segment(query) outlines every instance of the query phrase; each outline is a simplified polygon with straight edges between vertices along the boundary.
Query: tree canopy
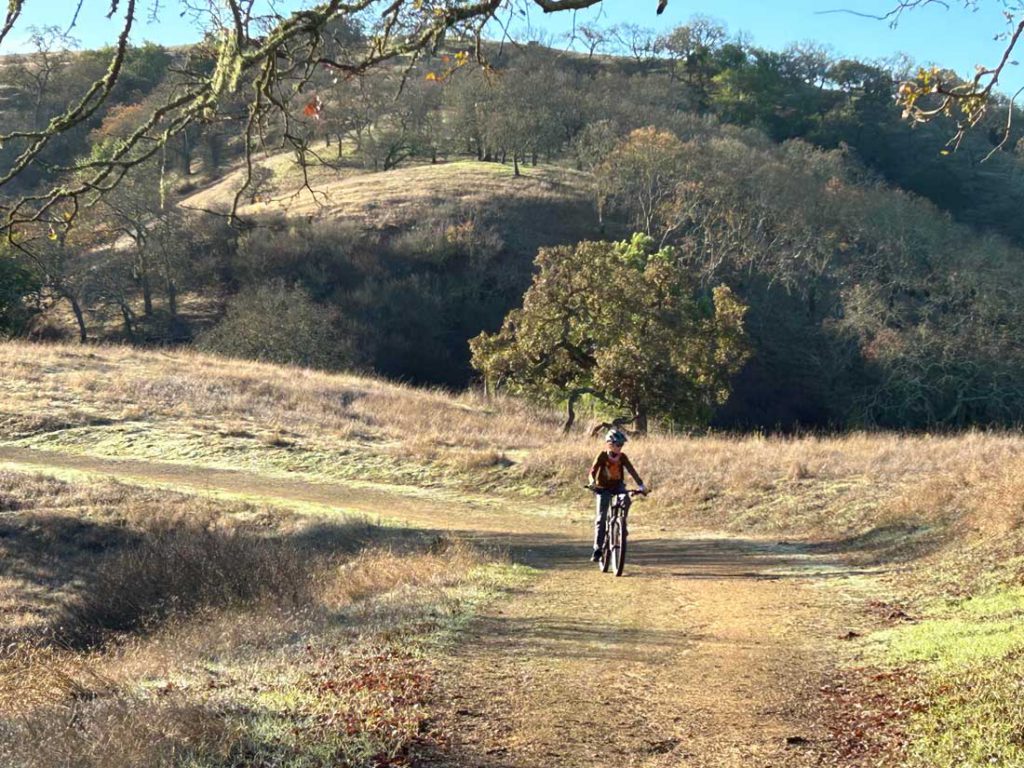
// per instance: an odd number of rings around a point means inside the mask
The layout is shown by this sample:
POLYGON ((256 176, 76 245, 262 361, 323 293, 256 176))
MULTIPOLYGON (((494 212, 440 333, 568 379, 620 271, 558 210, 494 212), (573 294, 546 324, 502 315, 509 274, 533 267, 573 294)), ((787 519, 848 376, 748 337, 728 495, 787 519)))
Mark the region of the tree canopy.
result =
POLYGON ((542 249, 535 263, 538 270, 520 308, 510 312, 498 334, 482 334, 471 341, 473 364, 491 385, 550 401, 565 401, 568 409, 567 429, 573 424, 575 403, 587 394, 614 410, 624 411, 639 431, 646 430, 649 416, 663 417, 679 425, 705 425, 714 407, 728 399, 731 378, 746 359, 747 351, 743 329, 744 306, 724 284, 702 295, 672 249, 656 250, 652 238, 636 234, 629 242, 584 242, 574 247, 542 249))

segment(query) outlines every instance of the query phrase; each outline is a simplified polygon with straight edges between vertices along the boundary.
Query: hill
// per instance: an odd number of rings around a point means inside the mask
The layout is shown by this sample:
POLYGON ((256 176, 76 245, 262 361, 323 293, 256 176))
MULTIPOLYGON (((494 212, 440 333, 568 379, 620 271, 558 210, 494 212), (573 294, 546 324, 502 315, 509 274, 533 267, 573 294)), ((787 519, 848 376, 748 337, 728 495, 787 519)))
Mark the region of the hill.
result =
MULTIPOLYGON (((1014 209, 1020 198, 1015 120, 1009 141, 979 166, 993 148, 984 129, 971 132, 954 155, 938 154, 950 125, 939 120, 912 131, 892 105, 899 73, 806 50, 764 51, 695 19, 705 51, 696 59, 673 48, 695 38, 685 25, 643 55, 563 56, 543 46, 489 48, 493 70, 464 65, 455 48, 425 57, 407 71, 389 67, 341 83, 322 70, 286 103, 294 123, 267 118, 249 189, 240 199, 242 219, 224 222, 242 180, 242 127, 248 82, 146 164, 100 202, 80 209, 85 220, 61 234, 42 225, 32 235, 40 253, 9 252, 0 262, 0 334, 51 338, 65 335, 148 344, 196 343, 209 351, 259 359, 371 372, 416 383, 461 387, 474 380, 467 341, 498 328, 529 286, 538 248, 590 239, 622 239, 637 229, 672 247, 703 301, 722 282, 748 307, 749 362, 731 383, 731 398, 706 418, 718 428, 788 430, 842 426, 924 429, 1014 425, 1024 412, 1024 357, 1020 355, 1021 251, 1014 209), (263 147, 292 147, 265 157, 263 147), (294 156, 314 159, 299 171, 294 156)), ((126 139, 167 91, 166 62, 213 55, 202 47, 172 54, 152 45, 131 51, 134 90, 119 89, 87 124, 47 146, 43 159, 53 165, 101 157, 126 139)), ((21 126, 32 103, 32 57, 9 67, 4 119, 21 126)), ((76 77, 103 62, 101 54, 83 54, 60 64, 76 77)), ((16 158, 19 144, 0 149, 0 165, 16 158)), ((59 80, 45 104, 66 104, 59 80)))
MULTIPOLYGON (((484 211, 495 217, 502 211, 510 219, 509 228, 536 228, 542 231, 558 226, 582 228, 593 225, 591 176, 552 164, 524 169, 518 178, 509 165, 458 160, 426 165, 416 164, 385 172, 369 172, 342 166, 336 168, 315 164, 303 170, 289 153, 261 159, 254 165, 254 176, 260 180, 251 194, 259 198, 260 203, 245 202, 236 210, 240 216, 270 216, 277 214, 315 219, 352 219, 369 229, 410 229, 438 209, 484 211), (535 206, 534 215, 548 207, 550 214, 536 218, 520 218, 519 206, 535 206), (564 207, 578 206, 581 221, 567 221, 564 207)), ((244 184, 244 170, 239 167, 203 190, 182 198, 178 204, 185 208, 202 208, 226 213, 230 210, 236 191, 244 184)))

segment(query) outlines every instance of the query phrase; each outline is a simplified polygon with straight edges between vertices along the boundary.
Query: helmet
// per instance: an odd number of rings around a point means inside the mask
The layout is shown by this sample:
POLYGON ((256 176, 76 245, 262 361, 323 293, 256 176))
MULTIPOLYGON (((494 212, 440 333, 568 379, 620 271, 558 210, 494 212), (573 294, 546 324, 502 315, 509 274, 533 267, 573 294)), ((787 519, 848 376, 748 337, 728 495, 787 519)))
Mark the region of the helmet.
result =
POLYGON ((610 442, 619 447, 623 446, 627 440, 627 438, 624 433, 617 429, 612 428, 606 435, 605 438, 605 442, 610 442))

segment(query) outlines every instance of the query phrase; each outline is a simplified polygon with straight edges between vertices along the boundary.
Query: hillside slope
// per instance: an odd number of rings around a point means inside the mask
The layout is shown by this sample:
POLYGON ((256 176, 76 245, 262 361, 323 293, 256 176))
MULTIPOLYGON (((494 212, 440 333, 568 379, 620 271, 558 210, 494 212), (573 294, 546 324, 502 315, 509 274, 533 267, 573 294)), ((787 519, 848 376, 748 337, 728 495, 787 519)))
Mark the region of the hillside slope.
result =
MULTIPOLYGON (((372 230, 396 231, 415 227, 422 219, 437 220, 446 213, 479 215, 512 237, 511 247, 531 260, 538 245, 570 242, 597 230, 590 175, 555 165, 521 168, 521 177, 515 177, 511 165, 464 160, 428 165, 410 165, 384 172, 367 172, 343 167, 309 166, 304 173, 290 153, 263 158, 255 164, 254 178, 261 179, 240 201, 239 214, 258 220, 270 216, 304 217, 308 222, 346 220, 372 230)), ((245 171, 239 167, 215 183, 180 200, 181 207, 229 212, 237 191, 245 182, 245 171)))

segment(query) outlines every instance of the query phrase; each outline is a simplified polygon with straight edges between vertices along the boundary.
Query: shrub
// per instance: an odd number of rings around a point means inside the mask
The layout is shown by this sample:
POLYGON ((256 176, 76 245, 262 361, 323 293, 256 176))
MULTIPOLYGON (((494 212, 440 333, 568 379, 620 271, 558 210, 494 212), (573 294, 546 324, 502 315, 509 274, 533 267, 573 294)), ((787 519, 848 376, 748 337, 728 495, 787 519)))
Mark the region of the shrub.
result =
POLYGON ((291 364, 323 369, 338 369, 353 365, 353 343, 342 331, 336 311, 313 301, 303 289, 286 285, 283 281, 276 280, 267 284, 245 289, 229 301, 224 319, 212 329, 199 337, 196 343, 199 348, 222 355, 283 364, 291 364))

